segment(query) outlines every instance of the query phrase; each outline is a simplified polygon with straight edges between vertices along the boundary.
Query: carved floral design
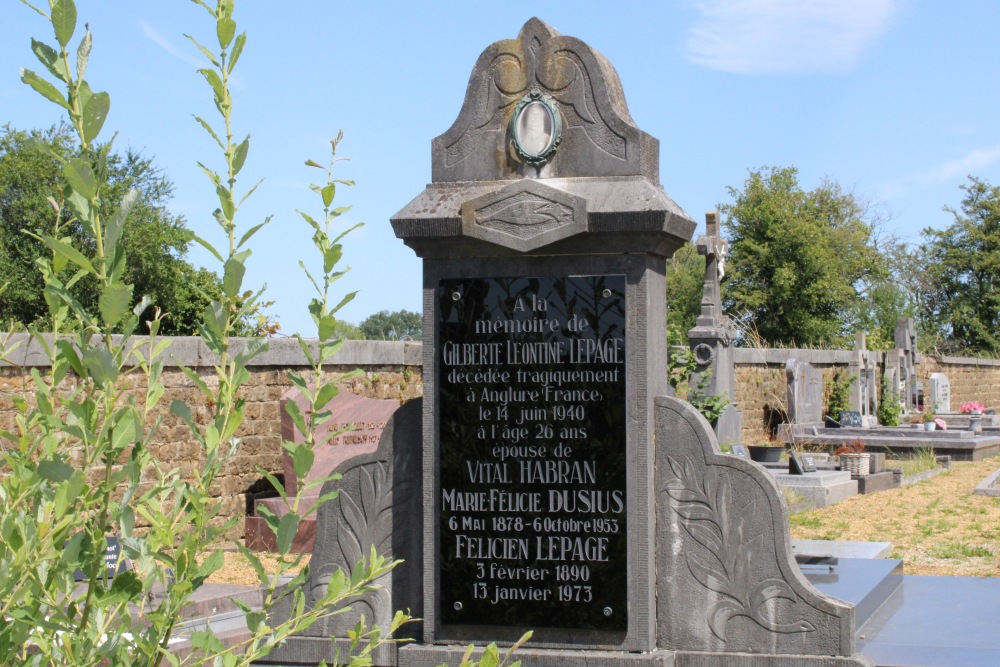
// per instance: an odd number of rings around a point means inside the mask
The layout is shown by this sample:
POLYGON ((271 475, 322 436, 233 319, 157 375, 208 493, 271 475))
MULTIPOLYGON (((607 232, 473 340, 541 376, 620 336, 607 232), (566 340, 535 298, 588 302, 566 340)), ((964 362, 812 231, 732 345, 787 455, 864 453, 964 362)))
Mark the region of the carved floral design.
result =
POLYGON ((752 499, 740 507, 734 501, 729 477, 706 469, 703 478, 689 458, 681 461, 667 455, 670 477, 665 489, 685 531, 703 550, 684 552, 686 564, 692 576, 704 587, 723 596, 712 607, 708 625, 716 637, 726 643, 728 621, 733 617, 745 616, 769 632, 789 634, 814 631, 816 627, 804 620, 781 623, 775 618, 776 610, 772 601, 783 600, 796 604, 798 599, 790 585, 781 579, 767 578, 753 583, 753 559, 766 557, 763 534, 753 535, 752 525, 756 502, 752 499))

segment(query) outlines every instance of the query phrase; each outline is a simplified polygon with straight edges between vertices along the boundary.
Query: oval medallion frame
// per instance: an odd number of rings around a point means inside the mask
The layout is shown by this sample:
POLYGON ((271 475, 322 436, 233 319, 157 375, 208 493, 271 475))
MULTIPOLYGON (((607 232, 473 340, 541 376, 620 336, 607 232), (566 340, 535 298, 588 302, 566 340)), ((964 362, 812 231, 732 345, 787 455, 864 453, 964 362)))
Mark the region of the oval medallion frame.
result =
POLYGON ((537 89, 533 89, 524 96, 515 108, 508 124, 508 137, 517 155, 527 163, 537 166, 543 165, 554 154, 562 139, 562 121, 557 102, 550 96, 537 89), (531 127, 541 120, 541 133, 544 143, 539 143, 536 133, 538 127, 531 127))

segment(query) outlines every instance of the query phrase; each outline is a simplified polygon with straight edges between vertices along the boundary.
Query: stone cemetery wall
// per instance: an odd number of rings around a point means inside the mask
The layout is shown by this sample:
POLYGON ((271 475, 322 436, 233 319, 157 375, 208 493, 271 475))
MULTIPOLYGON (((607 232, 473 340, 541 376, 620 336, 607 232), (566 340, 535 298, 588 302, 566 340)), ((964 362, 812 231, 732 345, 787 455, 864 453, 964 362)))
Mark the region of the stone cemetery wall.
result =
MULTIPOLYGON (((259 466, 275 474, 283 472, 280 447, 281 417, 278 400, 292 386, 285 375, 288 369, 304 370, 304 360, 295 340, 272 339, 270 351, 254 360, 250 382, 246 385, 247 417, 240 433, 242 447, 218 483, 218 493, 224 504, 223 518, 245 513, 247 492, 264 488, 256 471, 259 466)), ((766 443, 771 425, 787 414, 785 363, 790 356, 807 361, 824 374, 824 406, 828 397, 828 383, 836 368, 847 370, 853 351, 803 349, 735 349, 736 400, 743 415, 742 443, 766 443)), ((333 373, 362 368, 366 373, 349 381, 346 390, 364 397, 405 400, 423 395, 421 344, 374 341, 348 341, 329 369, 333 373)), ((189 437, 185 426, 167 411, 172 400, 187 401, 199 423, 206 423, 210 407, 175 363, 194 367, 210 383, 212 377, 211 356, 196 338, 175 338, 172 345, 173 365, 168 365, 162 377, 167 390, 160 404, 164 421, 152 452, 166 465, 176 465, 186 474, 199 468, 199 445, 189 437)), ((946 356, 939 358, 924 355, 917 367, 918 378, 926 389, 931 373, 944 373, 950 381, 952 410, 956 412, 963 403, 974 401, 1000 409, 1000 360, 946 356)), ((15 358, 23 367, 0 365, 0 430, 14 430, 16 413, 11 394, 26 395, 30 402, 32 394, 28 368, 46 366, 45 359, 33 348, 19 350, 15 358)), ((229 537, 240 538, 244 527, 241 521, 229 537)))
POLYGON ((925 388, 929 386, 930 373, 940 372, 947 376, 950 383, 951 399, 951 412, 958 412, 962 404, 974 401, 985 405, 989 408, 1000 410, 1000 360, 949 356, 943 356, 939 358, 923 355, 923 362, 917 366, 918 378, 925 388))
MULTIPOLYGON (((256 471, 260 467, 274 474, 282 474, 280 397, 292 387, 285 370, 309 370, 296 340, 272 339, 269 351, 255 358, 251 364, 251 380, 244 386, 243 395, 247 401, 246 418, 238 434, 242 441, 238 452, 217 482, 216 493, 223 505, 220 521, 246 512, 247 492, 269 489, 269 485, 256 471)), ((168 413, 173 399, 187 402, 198 424, 206 424, 211 411, 204 398, 178 367, 178 363, 195 369, 211 387, 214 379, 213 356, 196 338, 174 338, 168 354, 173 355, 166 365, 162 378, 166 389, 159 405, 163 421, 151 451, 166 468, 176 466, 187 476, 200 468, 200 447, 179 418, 168 413)), ((326 369, 332 374, 342 374, 361 367, 365 374, 349 379, 343 389, 365 397, 404 400, 420 396, 423 390, 419 343, 400 343, 377 341, 348 341, 326 369)), ((22 366, 0 365, 0 430, 14 430, 16 413, 11 394, 20 394, 32 401, 30 368, 47 366, 46 360, 35 347, 18 349, 12 357, 22 366)), ((239 540, 243 535, 244 523, 240 520, 226 538, 239 540)), ((144 382, 137 382, 133 390, 144 392, 144 382)), ((0 447, 9 446, 9 442, 0 439, 0 447)))
POLYGON ((825 409, 829 394, 829 383, 836 369, 847 370, 854 352, 847 350, 785 349, 761 349, 735 348, 736 401, 743 416, 742 433, 742 443, 761 444, 767 442, 770 434, 777 424, 783 422, 788 412, 785 364, 790 357, 809 363, 823 374, 823 405, 825 409))
MULTIPOLYGON (((806 361, 824 373, 823 404, 825 408, 829 395, 829 383, 835 370, 847 371, 853 354, 850 350, 784 349, 759 349, 735 348, 736 401, 743 416, 742 442, 752 444, 767 442, 770 422, 774 413, 787 414, 785 363, 791 356, 806 361)), ((939 358, 924 354, 916 367, 917 376, 926 393, 930 389, 930 374, 938 372, 945 374, 950 382, 952 412, 957 412, 963 403, 976 401, 994 409, 1000 409, 1000 360, 982 359, 969 357, 943 356, 939 358)), ((874 352, 880 375, 884 368, 881 352, 874 352)))

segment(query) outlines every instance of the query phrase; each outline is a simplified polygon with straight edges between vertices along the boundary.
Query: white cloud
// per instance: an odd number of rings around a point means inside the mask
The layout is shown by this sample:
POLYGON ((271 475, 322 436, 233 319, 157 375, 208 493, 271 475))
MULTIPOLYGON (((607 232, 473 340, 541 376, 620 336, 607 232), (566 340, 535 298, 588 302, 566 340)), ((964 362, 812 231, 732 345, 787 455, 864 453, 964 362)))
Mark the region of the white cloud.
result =
POLYGON ((895 0, 697 0, 694 5, 700 16, 690 30, 687 45, 688 59, 710 68, 738 74, 755 74, 781 72, 837 72, 847 70, 854 66, 863 50, 885 29, 895 8, 895 0))
MULTIPOLYGON (((204 67, 206 63, 198 60, 195 56, 176 46, 169 39, 158 32, 150 25, 144 21, 139 21, 139 26, 145 36, 162 49, 172 56, 188 64, 198 68, 204 67)), ((191 49, 195 48, 192 44, 191 49)))
POLYGON ((880 184, 879 197, 885 200, 901 198, 916 190, 943 185, 956 179, 964 180, 967 175, 980 172, 1000 160, 1000 144, 975 149, 956 159, 948 160, 917 173, 880 184))
POLYGON ((976 149, 957 159, 944 162, 933 169, 930 178, 938 183, 943 183, 957 177, 962 177, 981 170, 1000 159, 1000 145, 976 149))

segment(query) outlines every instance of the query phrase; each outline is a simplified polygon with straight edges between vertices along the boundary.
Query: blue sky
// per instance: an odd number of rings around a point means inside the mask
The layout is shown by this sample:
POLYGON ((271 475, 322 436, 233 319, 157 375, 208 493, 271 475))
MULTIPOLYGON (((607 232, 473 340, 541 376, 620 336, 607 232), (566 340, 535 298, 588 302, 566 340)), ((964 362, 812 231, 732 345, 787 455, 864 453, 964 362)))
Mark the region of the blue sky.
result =
MULTIPOLYGON (((603 53, 618 70, 633 119, 660 141, 663 188, 695 219, 729 199, 726 186, 741 186, 749 169, 772 165, 798 167, 802 186, 811 189, 828 176, 875 204, 887 230, 912 243, 924 227, 944 228, 952 219, 941 206, 958 207, 967 173, 1000 184, 1000 38, 1000 3, 989 0, 679 0, 672 2, 410 2, 242 1, 234 16, 249 40, 234 77, 235 134, 253 136, 242 185, 266 180, 240 212, 244 230, 273 213, 275 221, 256 236, 247 283, 266 284, 284 332, 315 333, 305 307, 311 290, 297 263, 301 259, 315 267, 309 230, 294 210, 316 211, 316 199, 307 186, 320 173, 303 165, 306 158, 326 162, 329 139, 343 128, 341 177, 357 180, 357 187, 338 192, 339 204, 355 206, 344 222, 364 221, 367 225, 347 238, 345 252, 353 271, 337 285, 361 293, 341 314, 355 324, 376 310, 420 309, 420 261, 393 234, 388 219, 430 182, 430 140, 448 129, 460 110, 470 72, 481 51, 496 40, 515 37, 524 21, 535 15, 565 34, 581 38, 603 53)), ((203 64, 185 32, 211 44, 214 30, 205 11, 184 1, 77 0, 81 23, 88 20, 95 38, 88 78, 95 90, 108 90, 113 102, 105 130, 119 130, 117 145, 142 149, 177 185, 171 207, 200 235, 223 242, 210 213, 218 203, 196 161, 219 169, 220 157, 192 114, 216 121, 209 90, 195 70, 203 64)), ((5 3, 0 24, 0 120, 19 128, 48 127, 59 119, 58 110, 19 81, 20 67, 42 70, 29 49, 31 36, 55 43, 42 18, 12 0, 5 3)), ((208 254, 193 248, 192 261, 215 269, 208 254)))

